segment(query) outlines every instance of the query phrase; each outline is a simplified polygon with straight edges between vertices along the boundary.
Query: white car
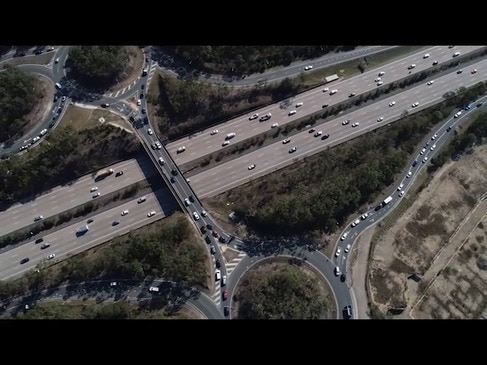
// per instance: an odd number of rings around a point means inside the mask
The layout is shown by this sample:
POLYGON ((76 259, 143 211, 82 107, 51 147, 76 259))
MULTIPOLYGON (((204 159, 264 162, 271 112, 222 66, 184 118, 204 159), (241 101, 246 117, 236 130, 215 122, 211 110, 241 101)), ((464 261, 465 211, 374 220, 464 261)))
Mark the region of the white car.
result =
POLYGON ((410 178, 412 175, 412 171, 409 171, 407 175, 405 176, 408 178, 410 178))
POLYGON ((426 152, 426 148, 423 148, 420 153, 422 155, 426 152))
POLYGON ((290 115, 288 116, 292 115, 296 114, 296 110, 293 110, 289 111, 288 115, 290 115))
POLYGON ((429 58, 430 56, 429 52, 428 54, 427 52, 425 55, 424 53, 423 59, 429 58))
POLYGON ((426 157, 423 157, 425 158, 421 161, 424 163, 426 163, 428 159, 427 155, 426 157))
POLYGON ((92 187, 90 190, 90 192, 94 192, 98 190, 98 187, 92 187))
POLYGON ((185 146, 182 146, 177 149, 177 153, 181 153, 185 151, 186 150, 185 146))
POLYGON ((259 114, 257 113, 252 114, 249 118, 249 120, 253 120, 258 118, 259 116, 259 114))
POLYGON ((201 211, 201 216, 204 217, 208 216, 207 215, 207 212, 204 210, 201 211))
POLYGON ((344 250, 345 253, 348 253, 349 252, 351 248, 351 244, 347 244, 344 250))
POLYGON ((342 248, 338 247, 335 254, 335 257, 339 257, 339 256, 341 253, 341 249, 342 248))
POLYGON ((439 135, 435 134, 431 137, 431 140, 435 140, 438 136, 439 135))
POLYGON ((200 218, 197 212, 196 211, 192 213, 193 216, 196 221, 200 219, 200 218))
POLYGON ((300 107, 303 106, 303 102, 298 102, 296 105, 296 107, 300 107))
POLYGON ((361 217, 362 220, 364 220, 370 215, 368 213, 364 213, 361 217))
POLYGON ((62 96, 62 97, 61 101, 64 102, 66 101, 67 97, 66 96, 62 96))
POLYGON ((346 239, 348 235, 348 233, 346 232, 342 235, 341 239, 342 241, 346 239))
POLYGON ((154 216, 156 213, 155 211, 152 211, 148 213, 147 216, 150 217, 154 216))
POLYGON ((322 135, 322 131, 317 131, 314 135, 314 137, 318 137, 322 135))
POLYGON ((185 198, 184 201, 185 205, 188 206, 192 203, 190 201, 189 198, 185 198))
POLYGON ((381 77, 377 77, 374 81, 374 82, 378 82, 381 81, 381 77))
POLYGON ((356 127, 359 126, 359 122, 356 122, 352 124, 352 127, 356 127))
POLYGON ((145 202, 147 198, 146 197, 142 197, 138 199, 137 203, 139 204, 145 202))
POLYGON ((342 122, 342 125, 346 125, 350 123, 350 120, 346 120, 342 122))
POLYGON ((153 133, 152 129, 150 128, 148 128, 147 133, 150 135, 154 134, 153 133))
POLYGON ((379 78, 380 77, 384 75, 385 73, 386 72, 382 72, 382 71, 378 73, 379 78))
POLYGON ((159 156, 158 161, 161 166, 165 164, 165 162, 163 158, 164 157, 160 157, 159 156))
POLYGON ((427 84, 429 86, 431 86, 434 82, 434 80, 430 80, 432 81, 428 81, 427 84))
POLYGON ((377 83, 377 86, 381 86, 383 83, 384 82, 380 81, 377 83))
POLYGON ((290 143, 291 140, 287 138, 288 139, 285 139, 281 142, 284 144, 290 143))
POLYGON ((419 104, 419 102, 416 102, 412 104, 413 109, 414 108, 418 106, 419 104))
POLYGON ((249 166, 248 165, 248 170, 253 170, 256 166, 257 165, 253 164, 249 166))
POLYGON ((329 92, 329 88, 325 88, 321 91, 325 92, 329 92))
POLYGON ((433 144, 431 148, 429 149, 432 151, 436 148, 436 144, 433 144))
POLYGON ((404 185, 402 182, 398 187, 397 190, 400 191, 401 191, 404 185))
POLYGON ((297 149, 297 147, 292 147, 289 151, 289 153, 294 153, 297 149))
POLYGON ((402 197, 404 194, 405 193, 404 190, 403 190, 399 192, 399 197, 402 197))
POLYGON ((457 118, 463 113, 461 111, 457 111, 459 112, 455 113, 454 117, 457 118))
POLYGON ((304 69, 305 71, 310 70, 314 67, 312 65, 308 65, 304 67, 304 69))
POLYGON ((140 106, 141 104, 141 99, 138 99, 137 102, 137 106, 140 106))
POLYGON ((129 210, 125 210, 121 212, 121 216, 125 216, 125 215, 129 214, 129 210))
POLYGON ((279 124, 277 123, 273 123, 271 126, 271 128, 275 128, 278 127, 279 124))
POLYGON ((53 259, 54 257, 55 259, 55 254, 54 253, 47 256, 48 261, 49 260, 53 259))
POLYGON ((227 140, 222 143, 222 147, 226 146, 231 142, 227 140))
POLYGON ((216 130, 212 130, 210 133, 210 135, 215 135, 219 133, 219 131, 217 128, 216 130))
POLYGON ((341 273, 340 269, 337 265, 334 270, 335 276, 340 276, 341 274, 341 273))
POLYGON ((408 66, 409 71, 410 70, 416 67, 416 65, 414 64, 410 64, 412 65, 408 66))
POLYGON ((353 222, 352 222, 351 226, 353 227, 357 226, 360 222, 360 221, 361 220, 357 219, 353 222))
POLYGON ((379 117, 377 120, 377 122, 381 122, 385 119, 383 117, 379 117))
POLYGON ((93 194, 92 198, 96 198, 100 196, 101 195, 100 192, 95 192, 97 193, 93 194))
POLYGON ((389 103, 390 108, 391 107, 395 105, 396 103, 396 101, 393 101, 389 103))
POLYGON ((117 282, 110 282, 109 286, 110 284, 110 287, 114 287, 117 286, 117 282))

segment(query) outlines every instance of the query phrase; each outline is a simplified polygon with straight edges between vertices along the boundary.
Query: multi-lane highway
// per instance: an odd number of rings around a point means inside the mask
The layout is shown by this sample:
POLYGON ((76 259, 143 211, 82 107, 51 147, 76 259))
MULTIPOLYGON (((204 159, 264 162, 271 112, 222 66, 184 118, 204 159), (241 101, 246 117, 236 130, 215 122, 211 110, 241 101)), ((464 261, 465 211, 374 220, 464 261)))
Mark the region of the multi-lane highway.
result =
POLYGON ((46 219, 77 206, 85 204, 89 202, 96 202, 97 198, 93 198, 93 194, 90 190, 96 187, 101 196, 108 194, 155 175, 157 173, 150 161, 143 159, 138 160, 129 160, 113 165, 114 171, 116 172, 102 180, 95 182, 92 175, 85 176, 74 182, 70 185, 57 187, 48 193, 21 204, 16 204, 5 211, 0 213, 0 232, 4 235, 34 223, 34 218, 39 215, 46 219), (115 173, 123 170, 123 175, 117 177, 115 173))
POLYGON ((259 115, 257 119, 249 120, 249 116, 255 112, 231 120, 203 131, 170 143, 166 147, 176 163, 181 166, 186 163, 228 147, 223 144, 226 134, 233 133, 237 134, 229 141, 231 145, 270 130, 272 124, 277 123, 281 126, 298 119, 321 110, 323 104, 333 105, 348 100, 351 93, 361 94, 377 88, 377 79, 379 71, 385 73, 381 77, 382 87, 407 76, 431 68, 434 61, 438 61, 440 65, 451 60, 454 52, 460 52, 461 56, 484 47, 482 46, 459 46, 452 48, 438 46, 429 48, 423 51, 365 72, 359 75, 337 82, 330 83, 328 92, 323 92, 323 86, 295 96, 291 101, 289 106, 283 107, 282 102, 274 104, 256 111, 259 115), (271 112, 272 117, 267 121, 261 123, 259 117, 271 112), (185 151, 180 153, 176 152, 184 145, 185 151), (338 90, 336 94, 330 95, 330 91, 334 89, 338 90), (417 65, 409 71, 408 66, 412 64, 417 65), (427 59, 423 58, 425 53, 431 54, 427 59), (295 114, 289 115, 290 110, 296 110, 295 114), (218 134, 212 134, 212 130, 218 130, 218 134), (303 102, 302 106, 296 107, 296 104, 303 102))
POLYGON ((135 229, 162 218, 173 213, 176 208, 175 202, 167 188, 152 193, 146 195, 147 200, 140 203, 135 199, 90 217, 93 221, 89 225, 89 231, 80 236, 76 236, 76 230, 87 223, 87 219, 73 224, 42 237, 44 241, 36 244, 35 240, 8 250, 0 254, 0 278, 3 280, 17 276, 33 268, 38 264, 47 261, 47 256, 55 253, 55 257, 50 261, 64 260, 68 255, 79 253, 135 229), (42 250, 41 246, 46 243, 50 243, 49 247, 42 250), (21 264, 20 261, 29 257, 28 263, 21 264), (123 216, 120 214, 125 210, 129 210, 128 214, 123 216), (152 211, 156 213, 151 217, 146 216, 152 211), (114 225, 116 221, 120 222, 114 225))
POLYGON ((389 203, 377 210, 374 208, 365 213, 366 217, 363 215, 356 216, 351 223, 358 223, 353 226, 350 223, 341 234, 339 239, 336 244, 335 255, 338 247, 340 254, 334 257, 334 261, 343 273, 347 271, 347 262, 348 254, 345 250, 350 251, 359 235, 364 231, 381 220, 391 212, 404 197, 407 197, 409 189, 420 172, 426 168, 438 150, 454 136, 454 129, 467 118, 470 114, 477 112, 479 108, 475 106, 482 101, 481 109, 485 111, 485 105, 487 105, 487 97, 483 97, 472 103, 471 109, 467 110, 463 110, 461 115, 457 118, 453 115, 432 131, 425 141, 424 145, 420 146, 415 157, 415 163, 407 167, 402 176, 389 194, 392 199, 389 203), (427 160, 423 162, 426 157, 427 160), (345 235, 344 239, 341 238, 345 235))
POLYGON ((468 66, 461 74, 457 74, 457 69, 434 80, 433 85, 428 85, 426 81, 422 84, 397 94, 348 113, 344 113, 339 117, 314 126, 315 132, 309 133, 311 128, 289 137, 291 141, 284 145, 282 141, 285 137, 280 138, 274 143, 221 164, 190 177, 191 184, 197 195, 201 198, 213 196, 245 183, 260 176, 264 175, 291 164, 303 158, 327 149, 327 148, 386 125, 399 119, 405 110, 411 113, 417 112, 442 100, 445 93, 449 91, 454 91, 461 87, 469 87, 487 78, 487 59, 468 66), (324 134, 329 134, 329 139, 321 140, 324 134), (315 133, 320 130, 323 134, 315 138, 315 133), (295 152, 289 153, 291 147, 297 147, 295 152), (255 168, 249 171, 248 167, 255 163, 255 168), (413 108, 411 104, 417 101, 419 105, 413 108), (347 125, 341 124, 346 120, 351 120, 347 125), (470 73, 473 69, 478 69, 475 74, 470 73), (351 126, 358 121, 358 127, 351 126), (395 100, 393 107, 388 105, 395 100), (378 123, 380 117, 385 118, 378 123))

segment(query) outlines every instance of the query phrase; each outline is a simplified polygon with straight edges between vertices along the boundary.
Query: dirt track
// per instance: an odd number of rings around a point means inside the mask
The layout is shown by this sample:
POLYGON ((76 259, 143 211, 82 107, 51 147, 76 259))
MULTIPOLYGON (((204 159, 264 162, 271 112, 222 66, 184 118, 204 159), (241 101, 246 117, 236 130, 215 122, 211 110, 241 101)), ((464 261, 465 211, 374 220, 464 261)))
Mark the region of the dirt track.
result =
MULTIPOLYGON (((438 170, 429 185, 416 196, 412 193, 405 196, 404 204, 410 205, 399 217, 396 222, 389 222, 387 230, 376 241, 369 273, 370 294, 373 302, 384 315, 391 308, 402 308, 407 309, 401 317, 405 317, 411 308, 415 305, 414 318, 476 318, 483 305, 476 303, 474 292, 487 292, 487 276, 485 271, 479 270, 475 264, 475 259, 480 259, 487 249, 484 238, 477 238, 477 242, 470 255, 473 260, 462 262, 470 264, 468 271, 475 280, 471 282, 472 286, 465 284, 460 292, 469 293, 462 296, 462 310, 454 310, 452 305, 440 313, 432 303, 416 306, 417 301, 439 273, 447 273, 451 280, 469 280, 460 276, 466 273, 452 258, 487 211, 487 203, 483 203, 472 213, 478 200, 487 190, 487 146, 476 147, 474 154, 464 156, 457 162, 451 162, 438 170), (419 282, 407 278, 414 273, 418 274, 419 282), (453 266, 445 271, 445 265, 448 261, 453 266)), ((435 283, 436 294, 430 293, 428 299, 437 295, 437 303, 447 299, 439 293, 449 292, 447 283, 439 280, 435 283)))

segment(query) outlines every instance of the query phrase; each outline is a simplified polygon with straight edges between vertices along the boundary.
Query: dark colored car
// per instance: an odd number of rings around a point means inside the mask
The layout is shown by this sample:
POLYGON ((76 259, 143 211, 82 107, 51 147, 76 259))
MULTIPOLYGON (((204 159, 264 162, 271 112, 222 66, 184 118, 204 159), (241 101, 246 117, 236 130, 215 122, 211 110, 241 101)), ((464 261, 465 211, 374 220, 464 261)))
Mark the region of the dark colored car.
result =
POLYGON ((215 264, 216 268, 220 268, 221 267, 221 263, 219 259, 218 258, 215 262, 215 264))
POLYGON ((125 173, 122 171, 118 171, 115 175, 116 177, 121 176, 125 173))
POLYGON ((325 140, 329 138, 329 134, 324 134, 321 138, 321 140, 325 140))
POLYGON ((119 224, 121 222, 119 221, 114 221, 112 224, 112 226, 115 226, 119 224))
POLYGON ((322 108, 326 108, 330 105, 328 104, 324 104, 323 103, 322 108))
POLYGON ((431 64, 434 66, 438 64, 438 61, 435 61, 431 64))
POLYGON ((417 164, 418 163, 417 160, 415 160, 412 165, 412 167, 415 167, 417 164))
POLYGON ((171 172, 173 176, 177 176, 178 175, 178 171, 176 169, 172 169, 172 171, 171 172))
POLYGON ((351 319, 352 317, 352 313, 351 306, 349 305, 347 306, 345 306, 342 312, 343 314, 343 318, 346 319, 351 319))
POLYGON ((476 104, 476 107, 481 107, 483 104, 483 102, 480 102, 476 104))
POLYGON ((205 236, 205 240, 207 244, 210 244, 211 242, 211 238, 209 236, 205 236))
POLYGON ((382 207, 382 205, 379 205, 375 207, 375 211, 377 211, 381 209, 382 207))
POLYGON ((206 224, 207 229, 212 231, 213 230, 213 226, 212 225, 208 223, 207 226, 206 224))
POLYGON ((309 133, 311 133, 315 132, 315 129, 313 128, 312 127, 309 131, 309 133))
POLYGON ((87 222, 88 224, 93 222, 93 219, 88 219, 87 222))
POLYGON ((28 262, 29 262, 30 259, 29 258, 25 258, 21 260, 20 263, 20 264, 24 264, 28 262))
POLYGON ((44 241, 44 239, 43 238, 39 238, 35 240, 36 245, 38 243, 40 243, 44 241))
POLYGON ((341 282, 345 282, 346 280, 346 275, 344 274, 342 274, 340 278, 341 282))
POLYGON ((222 293, 222 298, 223 300, 227 300, 228 296, 228 294, 227 290, 224 290, 222 293))
POLYGON ((171 183, 175 183, 176 180, 174 176, 171 176, 171 180, 170 178, 171 183))
POLYGON ((200 227, 200 230, 202 234, 205 234, 207 231, 205 226, 204 225, 200 227))
POLYGON ((230 310, 229 306, 224 306, 224 315, 227 316, 229 315, 230 311, 230 310))
POLYGON ((450 125, 446 130, 447 132, 451 131, 452 127, 450 125))
POLYGON ((222 243, 226 243, 226 239, 222 236, 219 237, 219 242, 222 243))

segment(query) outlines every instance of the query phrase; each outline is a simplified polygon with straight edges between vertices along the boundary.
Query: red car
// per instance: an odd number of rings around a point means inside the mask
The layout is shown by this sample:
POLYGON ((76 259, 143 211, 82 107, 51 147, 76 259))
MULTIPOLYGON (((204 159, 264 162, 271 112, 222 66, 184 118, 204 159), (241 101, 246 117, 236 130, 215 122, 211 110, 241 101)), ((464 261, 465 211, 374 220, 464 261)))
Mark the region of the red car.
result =
POLYGON ((228 294, 227 290, 225 290, 222 292, 222 296, 223 300, 226 300, 228 296, 228 294))
POLYGON ((212 235, 217 238, 219 237, 219 235, 216 231, 212 231, 212 235))

